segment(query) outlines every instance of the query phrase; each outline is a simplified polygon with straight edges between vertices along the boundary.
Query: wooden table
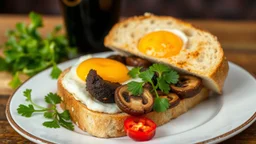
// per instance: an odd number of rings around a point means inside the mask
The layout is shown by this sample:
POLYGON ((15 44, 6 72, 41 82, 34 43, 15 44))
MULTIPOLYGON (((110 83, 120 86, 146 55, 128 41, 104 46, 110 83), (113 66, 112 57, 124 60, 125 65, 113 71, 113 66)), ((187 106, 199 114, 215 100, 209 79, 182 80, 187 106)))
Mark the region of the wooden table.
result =
MULTIPOLYGON (((228 21, 206 20, 188 20, 199 28, 206 29, 212 33, 217 36, 224 49, 226 56, 228 60, 237 64, 249 71, 251 74, 256 75, 256 21, 228 21)), ((0 72, 0 143, 31 143, 30 141, 24 138, 16 132, 14 130, 9 124, 6 118, 5 113, 6 102, 13 91, 8 86, 8 82, 12 76, 9 74, 4 72, 0 72)), ((11 29, 15 27, 15 23, 19 21, 28 21, 28 18, 25 16, 9 15, 0 15, 0 45, 4 43, 6 39, 4 35, 7 29, 11 29)), ((256 123, 255 123, 241 133, 228 140, 222 143, 241 143, 256 144, 256 123)), ((45 35, 48 31, 49 32, 55 25, 63 23, 61 17, 44 17, 44 27, 40 32, 45 35)), ((26 76, 21 78, 26 79, 26 76)))

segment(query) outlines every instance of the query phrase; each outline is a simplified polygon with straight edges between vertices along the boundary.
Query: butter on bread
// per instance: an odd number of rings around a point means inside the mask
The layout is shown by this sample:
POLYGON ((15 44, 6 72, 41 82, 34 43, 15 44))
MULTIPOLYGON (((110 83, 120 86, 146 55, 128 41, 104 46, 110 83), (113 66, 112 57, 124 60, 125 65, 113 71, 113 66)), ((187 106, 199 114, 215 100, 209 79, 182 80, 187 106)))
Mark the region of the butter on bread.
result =
POLYGON ((118 51, 122 53, 135 55, 152 61, 158 63, 163 63, 168 65, 172 67, 179 72, 190 74, 197 76, 203 79, 203 82, 206 87, 220 94, 222 93, 222 89, 226 78, 228 73, 229 66, 225 56, 222 48, 216 37, 208 32, 199 29, 194 27, 190 24, 174 18, 167 16, 158 16, 150 14, 146 14, 143 16, 136 16, 125 20, 116 24, 105 38, 104 43, 105 46, 113 50, 118 51), (188 40, 187 45, 181 50, 179 54, 168 58, 159 58, 147 56, 146 54, 140 52, 137 47, 139 40, 145 35, 150 32, 163 29, 177 29, 183 32, 187 36, 188 40))
MULTIPOLYGON (((124 121, 129 115, 125 113, 121 113, 111 114, 98 112, 88 109, 86 105, 75 99, 75 97, 64 88, 62 84, 62 80, 66 73, 70 71, 70 69, 66 69, 66 70, 62 72, 58 79, 57 86, 57 94, 62 98, 61 107, 64 109, 69 111, 72 121, 81 129, 88 132, 90 134, 97 137, 107 138, 114 137, 118 137, 125 136, 126 134, 123 127, 124 121)), ((197 105, 208 97, 209 93, 209 89, 203 88, 200 93, 191 98, 182 99, 179 104, 175 107, 168 110, 164 112, 158 112, 160 113, 154 111, 146 114, 145 116, 149 118, 155 122, 159 126, 164 124, 186 112, 193 107, 197 105)))

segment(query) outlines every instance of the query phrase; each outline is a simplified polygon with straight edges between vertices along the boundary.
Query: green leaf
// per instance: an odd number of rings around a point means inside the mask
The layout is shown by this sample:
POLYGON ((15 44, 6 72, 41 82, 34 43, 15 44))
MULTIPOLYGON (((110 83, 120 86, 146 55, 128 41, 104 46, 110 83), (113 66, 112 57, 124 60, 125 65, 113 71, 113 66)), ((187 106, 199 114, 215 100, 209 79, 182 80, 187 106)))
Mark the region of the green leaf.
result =
POLYGON ((77 48, 75 47, 66 47, 66 48, 68 55, 67 54, 68 58, 72 58, 76 57, 78 52, 77 53, 77 48))
POLYGON ((77 56, 77 48, 75 47, 66 47, 66 51, 68 51, 65 53, 68 53, 68 58, 73 58, 77 56))
POLYGON ((26 27, 24 23, 18 22, 16 25, 16 27, 17 31, 21 33, 25 33, 26 29, 26 27))
POLYGON ((8 29, 5 34, 6 36, 10 36, 9 37, 14 35, 15 33, 15 31, 14 30, 10 30, 8 29))
POLYGON ((139 77, 145 82, 151 82, 152 80, 153 75, 154 77, 154 72, 149 69, 145 71, 144 71, 139 74, 139 77))
POLYGON ((156 112, 162 112, 166 111, 169 107, 169 102, 167 98, 162 98, 158 97, 154 99, 154 103, 153 108, 156 112))
POLYGON ((52 69, 51 74, 50 74, 53 79, 57 79, 61 73, 62 72, 61 69, 59 69, 55 64, 52 69))
POLYGON ((8 64, 1 56, 0 58, 0 71, 3 71, 8 70, 8 64))
POLYGON ((47 96, 45 96, 45 102, 49 104, 59 104, 61 102, 61 98, 56 94, 51 93, 47 94, 47 96))
POLYGON ((59 25, 55 26, 55 27, 53 31, 53 33, 57 33, 62 29, 62 25, 59 25))
POLYGON ((26 66, 30 63, 30 59, 28 59, 28 58, 24 56, 21 56, 14 61, 12 66, 13 70, 13 71, 17 71, 22 72, 22 70, 25 68, 23 67, 28 67, 26 66))
POLYGON ((32 54, 33 53, 38 53, 38 50, 39 44, 38 40, 34 39, 27 39, 26 44, 26 50, 27 52, 32 54))
POLYGON ((30 101, 31 99, 31 95, 32 89, 25 89, 27 90, 23 91, 23 95, 26 97, 26 101, 30 101))
POLYGON ((31 21, 31 25, 33 25, 33 27, 36 27, 34 28, 39 27, 43 26, 42 21, 42 17, 38 14, 34 12, 30 12, 29 15, 29 17, 31 21))
POLYGON ((166 72, 170 71, 170 68, 167 66, 163 64, 152 64, 154 65, 150 66, 150 70, 158 73, 161 74, 164 72, 166 72))
POLYGON ((54 118, 54 114, 56 113, 52 112, 45 112, 44 115, 44 117, 50 119, 54 118))
POLYGON ((60 128, 60 126, 57 120, 55 119, 52 121, 47 121, 43 123, 44 126, 50 128, 60 128))
POLYGON ((20 86, 22 82, 21 81, 19 78, 19 74, 20 73, 16 72, 12 79, 9 83, 9 86, 13 88, 14 89, 20 86))
POLYGON ((34 113, 32 112, 35 112, 35 110, 33 106, 34 105, 29 104, 28 106, 21 104, 20 106, 19 104, 18 110, 17 108, 18 113, 25 117, 32 117, 30 116, 34 113))
MULTIPOLYGON (((12 63, 10 62, 17 61, 23 54, 23 53, 16 50, 20 48, 18 48, 19 46, 18 45, 13 43, 11 47, 13 49, 9 49, 4 51, 5 59, 6 62, 11 64, 12 63)), ((11 66, 13 65, 9 65, 11 66)))
POLYGON ((68 122, 63 120, 64 119, 60 119, 59 122, 60 125, 65 128, 70 130, 74 130, 74 124, 73 126, 72 122, 68 122))
POLYGON ((68 110, 66 110, 59 114, 60 117, 66 120, 70 120, 70 114, 68 110))
POLYGON ((128 75, 133 78, 136 78, 139 73, 140 73, 141 67, 136 67, 132 69, 128 72, 128 75))
POLYGON ((179 78, 179 76, 177 72, 173 70, 172 70, 168 72, 163 74, 163 78, 164 78, 166 82, 170 84, 170 83, 175 84, 178 82, 179 78))
POLYGON ((157 79, 158 85, 160 90, 167 94, 168 92, 169 94, 170 89, 170 85, 167 83, 166 82, 164 78, 162 77, 158 78, 157 79))
POLYGON ((133 82, 129 82, 127 85, 128 87, 128 91, 132 93, 132 95, 137 95, 135 96, 140 95, 143 93, 143 82, 139 82, 131 81, 133 82))
MULTIPOLYGON (((4 54, 3 58, 0 58, 0 70, 6 70, 14 74, 17 72, 21 72, 31 76, 41 71, 50 66, 53 66, 50 76, 56 80, 61 72, 61 70, 55 64, 70 58, 74 57, 77 53, 75 47, 70 47, 67 38, 62 34, 57 34, 61 29, 60 25, 56 26, 51 33, 51 36, 48 38, 42 38, 39 32, 39 28, 43 26, 43 21, 41 16, 35 12, 31 12, 29 15, 30 20, 30 24, 26 25, 26 24, 20 22, 16 23, 16 28, 12 30, 8 30, 7 35, 7 40, 4 45, 3 50, 3 54, 4 54)), ((19 84, 19 80, 16 76, 10 84, 13 87, 17 87, 19 84)))

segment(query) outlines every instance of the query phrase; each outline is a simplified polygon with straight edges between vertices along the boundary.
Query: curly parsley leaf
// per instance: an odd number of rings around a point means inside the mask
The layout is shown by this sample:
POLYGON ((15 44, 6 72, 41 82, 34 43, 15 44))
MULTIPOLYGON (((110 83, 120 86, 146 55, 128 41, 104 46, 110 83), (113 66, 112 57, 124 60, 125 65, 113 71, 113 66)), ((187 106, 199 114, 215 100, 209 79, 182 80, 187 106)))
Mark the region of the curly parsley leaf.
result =
POLYGON ((165 94, 169 93, 170 89, 170 85, 167 83, 166 82, 164 78, 162 77, 158 78, 157 79, 158 85, 160 90, 165 93, 167 93, 165 94))
POLYGON ((139 74, 139 77, 145 82, 151 82, 154 75, 154 72, 148 69, 149 70, 144 71, 139 74))
POLYGON ((132 69, 128 72, 128 75, 133 78, 136 78, 138 74, 140 74, 141 67, 136 67, 132 69))
POLYGON ((60 125, 58 121, 56 120, 58 119, 55 119, 51 121, 47 121, 43 123, 44 126, 50 128, 60 128, 60 125))
POLYGON ((141 82, 131 81, 133 82, 130 82, 127 84, 128 88, 128 92, 129 90, 132 94, 133 95, 139 95, 143 93, 143 84, 145 83, 141 82))
POLYGON ((1 56, 0 59, 0 65, 1 63, 0 67, 0 71, 4 71, 8 70, 8 64, 1 56))
POLYGON ((65 121, 61 119, 60 118, 59 123, 60 125, 65 128, 70 130, 74 130, 74 125, 70 122, 65 121))
POLYGON ((163 80, 164 78, 166 82, 169 83, 176 84, 178 82, 179 78, 179 76, 177 72, 173 70, 172 70, 168 72, 163 74, 163 80))
POLYGON ((13 74, 13 78, 10 83, 10 87, 17 88, 21 83, 17 73, 22 73, 27 75, 32 76, 45 69, 53 65, 53 68, 51 74, 51 78, 57 79, 61 71, 56 65, 58 63, 66 59, 76 56, 76 47, 70 47, 67 39, 64 35, 59 33, 61 29, 61 26, 56 26, 50 34, 46 37, 42 37, 39 32, 39 28, 43 27, 43 20, 41 16, 37 13, 31 12, 29 15, 30 20, 29 24, 22 23, 20 22, 16 24, 16 29, 10 30, 7 31, 7 40, 4 45, 3 50, 4 57, 0 56, 0 71, 4 70, 9 72, 13 74))
POLYGON ((167 98, 163 98, 157 97, 156 99, 155 97, 153 108, 156 112, 162 112, 166 111, 169 107, 169 102, 167 98))
POLYGON ((52 33, 55 34, 59 32, 62 28, 62 25, 59 25, 55 26, 55 27, 52 33))
POLYGON ((61 126, 68 129, 73 130, 74 128, 73 124, 68 120, 70 120, 70 116, 69 111, 66 110, 61 113, 58 112, 56 106, 57 108, 56 104, 58 104, 61 102, 61 98, 56 94, 52 93, 47 94, 45 97, 45 102, 49 104, 51 104, 46 107, 42 107, 34 103, 32 99, 31 98, 31 94, 32 90, 30 89, 26 89, 23 93, 26 98, 26 102, 27 100, 30 104, 27 106, 21 103, 17 109, 17 112, 21 115, 25 117, 31 117, 34 112, 43 112, 45 118, 50 119, 52 119, 52 121, 47 121, 42 124, 46 127, 53 128, 58 128, 61 126), (36 107, 37 109, 33 108, 36 107))
POLYGON ((9 83, 9 85, 10 87, 15 89, 16 88, 20 86, 22 82, 21 81, 19 78, 19 74, 20 73, 16 72, 12 79, 9 83))
POLYGON ((45 96, 45 102, 49 104, 59 104, 61 102, 61 98, 56 94, 51 93, 47 94, 47 96, 45 96))
POLYGON ((54 118, 54 113, 52 112, 47 112, 49 111, 45 112, 44 113, 44 117, 50 119, 54 118))
POLYGON ((140 95, 143 91, 143 86, 145 83, 149 83, 152 87, 153 88, 152 92, 155 92, 155 96, 153 109, 158 112, 162 112, 167 110, 169 108, 169 104, 168 99, 159 97, 158 92, 157 94, 157 89, 159 89, 166 94, 170 92, 170 84, 174 84, 178 82, 179 76, 177 72, 173 70, 169 67, 165 65, 161 64, 154 64, 148 68, 146 71, 140 72, 136 68, 132 69, 132 71, 128 72, 133 76, 134 76, 138 75, 140 79, 144 82, 135 82, 133 81, 128 83, 128 91, 132 93, 134 95, 140 95), (152 80, 153 76, 156 78, 156 82, 152 80))
POLYGON ((25 89, 27 90, 23 91, 23 95, 26 97, 26 101, 30 101, 31 99, 31 95, 32 89, 25 89))
POLYGON ((29 17, 31 21, 31 25, 33 25, 33 27, 39 27, 43 26, 42 21, 42 17, 38 14, 34 12, 30 12, 32 13, 29 13, 29 17))
POLYGON ((166 72, 170 71, 170 68, 168 66, 161 64, 152 64, 154 65, 150 66, 150 70, 158 73, 161 74, 164 72, 166 72))
POLYGON ((28 106, 22 104, 18 106, 20 107, 17 109, 18 113, 19 114, 25 117, 31 117, 33 113, 34 111, 35 113, 35 110, 33 106, 34 105, 29 104, 28 106))
POLYGON ((70 115, 68 110, 67 110, 63 111, 63 112, 58 115, 65 120, 70 120, 70 115))
POLYGON ((62 72, 60 68, 58 68, 56 64, 54 64, 52 69, 51 74, 50 74, 53 79, 57 79, 61 73, 62 72))

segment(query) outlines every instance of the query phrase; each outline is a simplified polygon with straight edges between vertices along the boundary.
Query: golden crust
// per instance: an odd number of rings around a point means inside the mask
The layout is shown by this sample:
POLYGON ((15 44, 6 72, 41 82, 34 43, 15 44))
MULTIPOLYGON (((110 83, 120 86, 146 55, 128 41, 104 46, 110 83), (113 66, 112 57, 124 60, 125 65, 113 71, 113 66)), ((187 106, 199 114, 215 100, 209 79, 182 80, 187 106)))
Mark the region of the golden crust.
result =
POLYGON ((217 66, 215 71, 213 71, 213 73, 209 76, 216 84, 219 90, 218 93, 221 94, 222 94, 222 89, 224 85, 224 81, 226 78, 228 74, 229 69, 228 62, 226 58, 227 57, 223 57, 223 58, 220 64, 217 66))
MULTIPOLYGON (((59 96, 60 96, 62 100, 61 107, 69 111, 71 116, 72 121, 81 129, 88 132, 90 134, 97 137, 107 138, 114 137, 119 137, 127 135, 124 131, 123 126, 124 121, 129 115, 125 113, 110 114, 93 111, 89 109, 82 103, 74 98, 74 96, 65 89, 62 84, 62 80, 64 76, 70 69, 66 69, 60 76, 57 83, 57 92, 59 96)), ((164 124, 184 113, 188 111, 188 110, 207 98, 209 94, 209 90, 203 88, 200 93, 195 96, 191 98, 181 100, 180 104, 177 106, 164 112, 156 113, 158 112, 150 112, 144 116, 151 119, 159 126, 164 124)))

